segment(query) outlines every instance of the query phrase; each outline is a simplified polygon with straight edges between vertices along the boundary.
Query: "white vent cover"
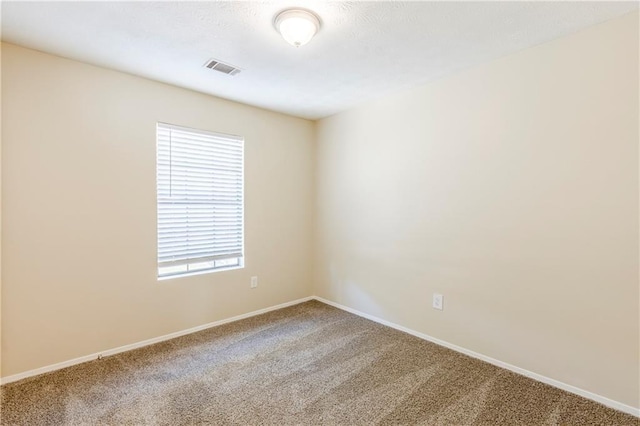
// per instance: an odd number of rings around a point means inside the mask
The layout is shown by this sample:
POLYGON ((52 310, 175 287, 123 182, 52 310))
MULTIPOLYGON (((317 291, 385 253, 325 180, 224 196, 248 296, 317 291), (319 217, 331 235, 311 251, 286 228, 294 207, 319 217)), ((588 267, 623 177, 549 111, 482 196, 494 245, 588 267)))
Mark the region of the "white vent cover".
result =
POLYGON ((241 72, 241 69, 214 59, 211 59, 205 63, 204 67, 229 75, 234 76, 241 72))

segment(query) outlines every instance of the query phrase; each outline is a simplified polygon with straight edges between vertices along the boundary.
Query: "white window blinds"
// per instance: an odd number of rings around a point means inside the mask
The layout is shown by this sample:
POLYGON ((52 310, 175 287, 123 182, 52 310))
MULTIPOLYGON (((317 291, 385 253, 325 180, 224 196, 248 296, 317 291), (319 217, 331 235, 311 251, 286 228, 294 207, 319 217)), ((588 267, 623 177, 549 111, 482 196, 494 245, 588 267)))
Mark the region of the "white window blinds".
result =
POLYGON ((165 124, 157 123, 157 220, 158 242, 158 277, 172 276, 243 265, 243 137, 218 134, 165 124))

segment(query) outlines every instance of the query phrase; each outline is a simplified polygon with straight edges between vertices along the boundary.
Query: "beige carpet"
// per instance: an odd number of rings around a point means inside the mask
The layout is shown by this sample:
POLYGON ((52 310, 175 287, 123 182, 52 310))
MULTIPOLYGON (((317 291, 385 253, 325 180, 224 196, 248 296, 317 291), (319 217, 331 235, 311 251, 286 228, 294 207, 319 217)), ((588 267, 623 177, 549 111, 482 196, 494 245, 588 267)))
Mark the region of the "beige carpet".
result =
POLYGON ((152 346, 83 364, 2 387, 1 407, 2 425, 196 425, 377 425, 397 424, 446 425, 638 425, 638 419, 587 400, 317 302, 303 304, 193 334, 152 346))

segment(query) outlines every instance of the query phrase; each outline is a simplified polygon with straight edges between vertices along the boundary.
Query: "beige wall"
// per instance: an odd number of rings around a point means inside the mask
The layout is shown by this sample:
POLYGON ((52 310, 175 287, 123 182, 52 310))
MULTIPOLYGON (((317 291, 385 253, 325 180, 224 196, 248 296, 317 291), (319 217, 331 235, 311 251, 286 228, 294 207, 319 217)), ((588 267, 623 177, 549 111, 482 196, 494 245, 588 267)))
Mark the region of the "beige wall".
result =
POLYGON ((638 16, 637 12, 567 37, 529 49, 425 86, 390 96, 318 122, 316 294, 334 301, 517 366, 638 408, 639 404, 638 157, 638 16), (433 292, 445 294, 444 311, 436 311, 429 306, 433 292))
POLYGON ((200 94, 121 73, 106 70, 11 45, 2 44, 2 181, 3 185, 2 244, 2 375, 6 376, 158 336, 311 295, 310 276, 313 195, 314 123, 200 94), (246 268, 157 282, 156 273, 155 125, 157 121, 245 136, 246 268), (259 276, 259 287, 251 291, 249 284, 251 275, 259 276))
POLYGON ((509 363, 636 407, 639 403, 638 174, 638 17, 637 13, 463 72, 418 89, 396 94, 314 123, 9 45, 2 44, 2 377, 315 294, 509 363), (159 121, 246 136, 246 269, 157 282, 156 278, 155 232, 155 123, 159 121), (445 311, 429 308, 433 291, 445 294, 445 311), (260 276, 260 287, 249 290, 249 276, 260 276), (315 289, 309 286, 313 256, 315 289))

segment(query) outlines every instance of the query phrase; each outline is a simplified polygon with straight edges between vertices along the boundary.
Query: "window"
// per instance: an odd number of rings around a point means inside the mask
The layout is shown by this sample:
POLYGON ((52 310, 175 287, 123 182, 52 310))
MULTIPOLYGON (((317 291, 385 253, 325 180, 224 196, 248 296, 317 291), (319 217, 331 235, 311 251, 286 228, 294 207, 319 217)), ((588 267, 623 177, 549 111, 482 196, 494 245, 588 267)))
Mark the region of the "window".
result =
POLYGON ((158 123, 157 128, 157 222, 158 244, 158 277, 163 278, 243 266, 243 138, 158 123))

